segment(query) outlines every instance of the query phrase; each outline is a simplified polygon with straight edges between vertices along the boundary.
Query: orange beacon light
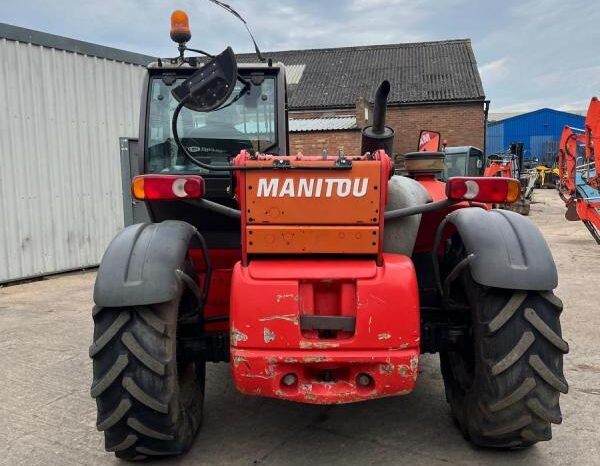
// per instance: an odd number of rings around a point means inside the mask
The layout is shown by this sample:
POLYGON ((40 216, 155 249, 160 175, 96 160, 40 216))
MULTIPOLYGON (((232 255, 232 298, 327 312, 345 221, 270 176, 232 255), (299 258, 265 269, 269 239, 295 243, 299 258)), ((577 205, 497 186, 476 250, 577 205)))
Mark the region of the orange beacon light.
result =
POLYGON ((170 36, 173 41, 179 44, 187 43, 191 38, 191 32, 189 26, 189 22, 188 15, 184 11, 180 10, 175 10, 171 16, 171 25, 170 36))

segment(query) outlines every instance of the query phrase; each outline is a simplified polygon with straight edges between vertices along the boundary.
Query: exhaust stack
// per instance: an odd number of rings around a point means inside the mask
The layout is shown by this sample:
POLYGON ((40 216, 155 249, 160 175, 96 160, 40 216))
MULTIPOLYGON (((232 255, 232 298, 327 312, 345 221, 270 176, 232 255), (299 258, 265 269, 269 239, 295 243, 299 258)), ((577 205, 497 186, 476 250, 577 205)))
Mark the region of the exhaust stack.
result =
POLYGON ((393 129, 385 125, 385 120, 387 104, 387 100, 390 90, 390 85, 389 81, 385 80, 379 86, 375 94, 373 114, 373 125, 365 127, 362 131, 361 154, 368 152, 373 152, 379 149, 384 149, 389 157, 393 157, 393 145, 394 133, 393 129))

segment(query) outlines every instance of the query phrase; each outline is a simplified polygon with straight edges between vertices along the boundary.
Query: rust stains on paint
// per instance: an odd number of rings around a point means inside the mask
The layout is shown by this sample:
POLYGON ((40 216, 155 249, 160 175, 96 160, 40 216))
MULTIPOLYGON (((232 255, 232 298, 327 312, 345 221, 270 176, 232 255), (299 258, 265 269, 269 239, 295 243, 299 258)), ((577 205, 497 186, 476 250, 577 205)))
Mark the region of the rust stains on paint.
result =
POLYGON ((238 343, 243 341, 247 341, 248 339, 247 335, 239 331, 239 330, 232 326, 230 331, 231 345, 235 347, 238 343))
POLYGON ((249 366, 248 361, 246 357, 239 355, 234 355, 233 357, 233 361, 234 367, 236 367, 237 368, 242 361, 248 368, 249 366))
POLYGON ((285 299, 292 299, 292 300, 297 302, 299 299, 297 294, 279 294, 277 295, 276 296, 276 300, 278 303, 284 300, 285 299))
POLYGON ((339 343, 331 342, 318 342, 304 341, 300 341, 299 345, 301 349, 322 349, 337 348, 341 345, 339 343))
POLYGON ((299 319, 297 314, 285 314, 283 315, 275 315, 269 316, 259 319, 261 322, 278 320, 282 320, 291 322, 295 325, 298 325, 298 321, 299 319))
POLYGON ((266 327, 265 326, 263 333, 264 337, 264 341, 265 343, 269 343, 275 340, 276 336, 275 333, 266 327))
POLYGON ((379 366, 379 370, 381 374, 385 375, 389 375, 393 374, 395 368, 394 364, 382 364, 379 366))

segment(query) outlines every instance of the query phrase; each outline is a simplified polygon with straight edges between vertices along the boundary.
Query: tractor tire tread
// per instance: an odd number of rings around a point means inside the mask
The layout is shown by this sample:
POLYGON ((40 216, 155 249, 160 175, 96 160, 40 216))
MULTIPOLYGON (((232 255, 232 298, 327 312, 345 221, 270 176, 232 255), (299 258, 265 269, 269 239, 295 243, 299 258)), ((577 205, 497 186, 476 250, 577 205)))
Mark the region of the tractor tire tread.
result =
POLYGON ((524 316, 527 321, 543 336, 551 343, 563 353, 568 353, 569 349, 568 343, 564 340, 543 321, 535 311, 533 308, 526 308, 524 311, 524 316))
POLYGON ((510 351, 510 352, 499 361, 492 366, 491 371, 494 376, 501 374, 515 364, 520 359, 521 359, 534 342, 535 338, 533 332, 528 331, 523 334, 518 342, 510 351))
POLYGON ((496 332, 506 324, 515 313, 519 307, 527 297, 527 292, 515 292, 509 300, 498 313, 496 317, 488 324, 488 331, 491 335, 496 332))
POLYGON ((94 339, 93 343, 90 347, 89 352, 89 356, 92 358, 103 349, 104 349, 109 342, 114 338, 127 323, 130 319, 130 313, 127 311, 123 311, 125 312, 120 313, 114 321, 99 337, 94 339))
POLYGON ((561 299, 556 296, 553 292, 540 292, 539 295, 555 307, 556 311, 559 313, 561 313, 563 309, 563 303, 561 299))
POLYGON ((494 412, 500 411, 520 401, 524 397, 532 390, 535 388, 536 384, 534 377, 527 377, 520 386, 504 398, 489 405, 489 411, 494 412))
POLYGON ((115 452, 125 450, 129 448, 137 442, 138 438, 135 434, 129 434, 120 442, 114 445, 106 446, 106 451, 111 452, 115 452))
POLYGON ((123 343, 128 350, 132 354, 149 369, 162 377, 165 373, 165 365, 157 358, 153 356, 147 351, 142 346, 131 332, 128 331, 123 333, 121 339, 123 343))
POLYGON ((127 376, 123 378, 122 384, 125 389, 132 397, 149 408, 160 413, 164 414, 168 414, 169 410, 167 404, 161 402, 147 393, 135 382, 133 378, 127 376))
POLYGON ((493 429, 484 430, 483 433, 486 436, 493 437, 506 435, 511 434, 516 432, 520 434, 520 430, 529 425, 532 421, 532 416, 526 414, 505 424, 497 425, 492 428, 493 429))
POLYGON ((144 447, 140 447, 136 448, 137 453, 138 452, 148 456, 172 456, 176 455, 181 454, 181 451, 165 451, 152 449, 144 447))
POLYGON ((539 355, 531 355, 529 358, 529 364, 540 377, 548 384, 558 391, 564 394, 568 393, 568 385, 566 381, 561 377, 553 373, 551 369, 547 366, 539 355))
POLYGON ((470 303, 477 303, 472 315, 475 350, 475 360, 481 369, 474 372, 472 385, 463 386, 454 374, 456 358, 442 354, 442 370, 446 387, 446 392, 454 417, 465 437, 478 446, 496 448, 522 448, 552 438, 551 425, 562 423, 562 417, 559 404, 559 394, 568 392, 568 385, 563 375, 562 356, 570 350, 567 342, 562 338, 559 319, 563 306, 561 300, 551 292, 507 290, 484 287, 473 282, 467 271, 462 281, 470 303))
POLYGON ((120 354, 110 369, 99 379, 92 385, 90 392, 92 398, 96 398, 102 394, 106 389, 110 387, 126 368, 129 362, 127 354, 120 354))
POLYGON ((121 420, 127 413, 131 407, 131 403, 129 399, 122 399, 116 409, 108 416, 104 420, 97 423, 97 429, 100 431, 104 431, 111 428, 121 420))
POLYGON ((160 440, 173 440, 173 435, 169 434, 165 434, 150 428, 134 417, 129 417, 127 421, 128 426, 135 430, 137 432, 148 437, 160 440))
POLYGON ((526 403, 530 411, 539 418, 548 423, 558 424, 562 424, 562 416, 559 409, 557 414, 553 413, 548 409, 536 398, 530 398, 526 403))
POLYGON ((160 335, 164 335, 166 331, 167 324, 155 314, 152 310, 147 307, 141 307, 137 309, 137 314, 145 323, 156 331, 160 335))
MULTIPOLYGON (((186 385, 190 398, 180 395, 177 363, 175 355, 176 347, 175 336, 177 321, 177 302, 145 306, 122 308, 101 308, 97 306, 92 312, 95 324, 94 337, 90 352, 93 362, 94 377, 90 391, 98 406, 97 430, 104 432, 106 450, 112 452, 119 458, 135 461, 158 455, 165 456, 180 453, 189 449, 200 423, 202 396, 198 385, 186 385)), ((203 377, 203 368, 201 372, 192 371, 187 380, 191 381, 193 377, 203 377)))

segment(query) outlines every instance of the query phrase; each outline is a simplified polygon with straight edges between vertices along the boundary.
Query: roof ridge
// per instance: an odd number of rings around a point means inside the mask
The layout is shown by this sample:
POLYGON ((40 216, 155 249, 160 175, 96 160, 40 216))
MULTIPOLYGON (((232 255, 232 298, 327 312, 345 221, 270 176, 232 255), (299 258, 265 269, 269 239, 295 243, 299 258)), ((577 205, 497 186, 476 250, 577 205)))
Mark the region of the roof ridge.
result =
MULTIPOLYGON (((421 47, 425 45, 467 44, 470 44, 472 39, 466 38, 464 39, 453 39, 430 41, 400 43, 384 44, 375 44, 356 46, 328 47, 324 48, 295 49, 281 50, 273 50, 262 52, 263 55, 267 55, 271 53, 275 53, 279 54, 284 53, 297 53, 316 52, 320 53, 325 52, 334 52, 342 50, 350 50, 355 51, 364 50, 385 49, 421 47)), ((245 55, 255 55, 254 51, 245 53, 236 53, 236 55, 244 56, 245 55)))
POLYGON ((350 114, 346 115, 339 115, 325 116, 325 115, 318 117, 314 117, 294 118, 292 119, 299 120, 315 120, 320 119, 318 120, 327 119, 331 119, 352 118, 356 118, 356 115, 353 115, 350 114))

